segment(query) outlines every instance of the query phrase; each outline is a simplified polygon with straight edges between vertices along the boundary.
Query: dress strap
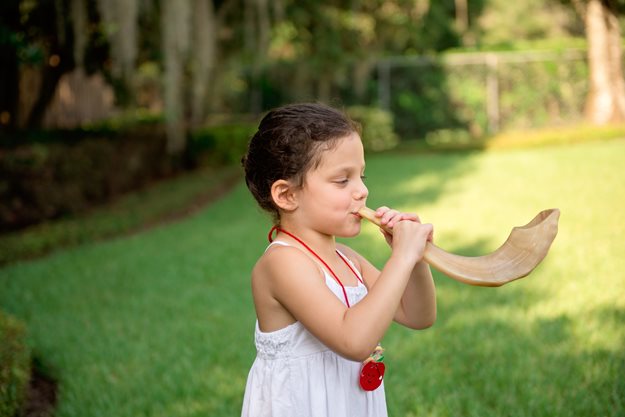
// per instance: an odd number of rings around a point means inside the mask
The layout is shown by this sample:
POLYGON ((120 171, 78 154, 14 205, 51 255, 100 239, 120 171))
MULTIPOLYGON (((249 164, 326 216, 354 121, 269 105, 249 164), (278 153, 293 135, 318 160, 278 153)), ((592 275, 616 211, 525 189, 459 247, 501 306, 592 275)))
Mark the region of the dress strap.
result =
POLYGON ((340 251, 341 250, 336 249, 336 253, 341 257, 344 262, 353 273, 356 277, 360 283, 364 284, 363 278, 361 273, 356 267, 354 263, 344 254, 340 251))
POLYGON ((278 240, 273 240, 275 241, 270 242, 266 249, 265 248, 265 252, 274 245, 293 247, 295 247, 294 246, 286 242, 278 240))

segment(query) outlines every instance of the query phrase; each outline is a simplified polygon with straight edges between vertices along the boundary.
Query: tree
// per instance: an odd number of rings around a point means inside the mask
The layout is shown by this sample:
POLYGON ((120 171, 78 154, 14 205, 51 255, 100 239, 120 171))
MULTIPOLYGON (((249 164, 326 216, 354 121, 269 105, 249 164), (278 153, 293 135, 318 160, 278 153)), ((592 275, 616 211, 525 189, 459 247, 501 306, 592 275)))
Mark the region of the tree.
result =
POLYGON ((19 47, 19 39, 17 35, 20 30, 20 20, 19 5, 17 1, 5 1, 0 4, 0 61, 2 61, 2 65, 0 65, 0 128, 10 130, 15 127, 17 117, 18 99, 19 71, 18 51, 19 47))
MULTIPOLYGON (((121 82, 126 97, 134 97, 134 81, 138 44, 138 24, 139 0, 97 0, 98 9, 106 37, 110 45, 112 76, 121 82)), ((84 0, 73 0, 72 5, 75 10, 84 0)))
POLYGON ((102 49, 89 42, 93 39, 99 38, 97 21, 91 20, 89 10, 95 8, 95 4, 86 0, 43 0, 24 2, 9 0, 2 3, 0 7, 0 53, 2 61, 0 72, 0 111, 3 127, 10 129, 20 127, 36 128, 41 126, 46 111, 54 96, 58 83, 62 76, 78 67, 89 68, 89 71, 103 70, 108 59, 108 53, 102 53, 102 49), (19 87, 20 81, 20 71, 24 65, 36 68, 39 88, 26 93, 33 95, 32 106, 20 107, 19 87), (17 114, 21 111, 26 114, 17 114))
POLYGON ((161 21, 164 62, 164 85, 165 113, 169 154, 178 157, 185 151, 188 121, 193 128, 199 126, 204 120, 207 104, 207 98, 212 82, 211 76, 214 72, 217 64, 218 44, 217 34, 227 13, 234 4, 232 0, 219 1, 207 0, 180 0, 176 1, 164 1, 161 5, 161 21), (191 89, 189 96, 184 93, 191 89))
MULTIPOLYGON (((421 53, 435 53, 460 44, 460 38, 454 27, 455 13, 454 3, 425 0, 338 0, 321 2, 316 0, 282 0, 284 7, 284 18, 273 25, 268 55, 271 74, 282 85, 287 84, 291 87, 288 92, 290 100, 303 100, 313 98, 331 102, 337 94, 337 87, 354 92, 358 102, 362 101, 373 69, 377 60, 385 56, 421 53)), ((483 0, 475 1, 480 5, 483 0)))
POLYGON ((615 0, 589 0, 584 4, 579 0, 575 0, 574 4, 584 19, 588 43, 589 81, 589 91, 586 102, 585 111, 586 117, 595 124, 601 124, 625 121, 625 81, 623 76, 621 37, 619 19, 625 8, 624 2, 615 0))

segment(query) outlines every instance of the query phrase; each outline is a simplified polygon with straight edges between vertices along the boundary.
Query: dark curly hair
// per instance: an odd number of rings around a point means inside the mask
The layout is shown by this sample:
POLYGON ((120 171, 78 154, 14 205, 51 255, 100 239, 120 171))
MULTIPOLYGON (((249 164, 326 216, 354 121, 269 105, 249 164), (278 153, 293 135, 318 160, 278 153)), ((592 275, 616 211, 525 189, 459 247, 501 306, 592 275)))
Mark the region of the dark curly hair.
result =
POLYGON ((245 180, 248 188, 261 207, 272 214, 274 223, 278 224, 280 219, 279 211, 271 196, 271 187, 274 182, 281 179, 291 181, 299 187, 303 186, 306 173, 319 165, 322 152, 333 148, 339 140, 355 132, 360 134, 360 126, 341 111, 323 104, 315 103, 289 104, 272 110, 261 120, 257 131, 250 141, 246 155, 241 159, 245 172, 245 180))

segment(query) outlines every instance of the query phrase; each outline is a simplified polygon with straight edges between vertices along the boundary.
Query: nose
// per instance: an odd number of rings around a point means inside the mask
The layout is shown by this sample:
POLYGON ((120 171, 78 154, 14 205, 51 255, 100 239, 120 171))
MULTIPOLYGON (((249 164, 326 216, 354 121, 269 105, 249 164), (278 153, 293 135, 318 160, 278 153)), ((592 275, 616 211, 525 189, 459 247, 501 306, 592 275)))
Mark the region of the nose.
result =
POLYGON ((365 199, 368 195, 368 189, 362 180, 361 180, 359 184, 354 193, 354 197, 356 200, 360 200, 365 199))

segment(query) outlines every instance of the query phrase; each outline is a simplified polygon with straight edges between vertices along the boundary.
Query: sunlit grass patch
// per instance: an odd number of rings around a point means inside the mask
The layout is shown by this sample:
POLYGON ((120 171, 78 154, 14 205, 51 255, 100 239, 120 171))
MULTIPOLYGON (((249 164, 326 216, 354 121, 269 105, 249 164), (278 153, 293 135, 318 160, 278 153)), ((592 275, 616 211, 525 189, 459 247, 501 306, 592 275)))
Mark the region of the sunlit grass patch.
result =
POLYGON ((603 140, 625 138, 625 124, 610 124, 603 126, 598 126, 585 123, 581 123, 576 125, 530 130, 507 131, 496 135, 485 142, 485 149, 504 149, 553 145, 566 145, 603 140))

